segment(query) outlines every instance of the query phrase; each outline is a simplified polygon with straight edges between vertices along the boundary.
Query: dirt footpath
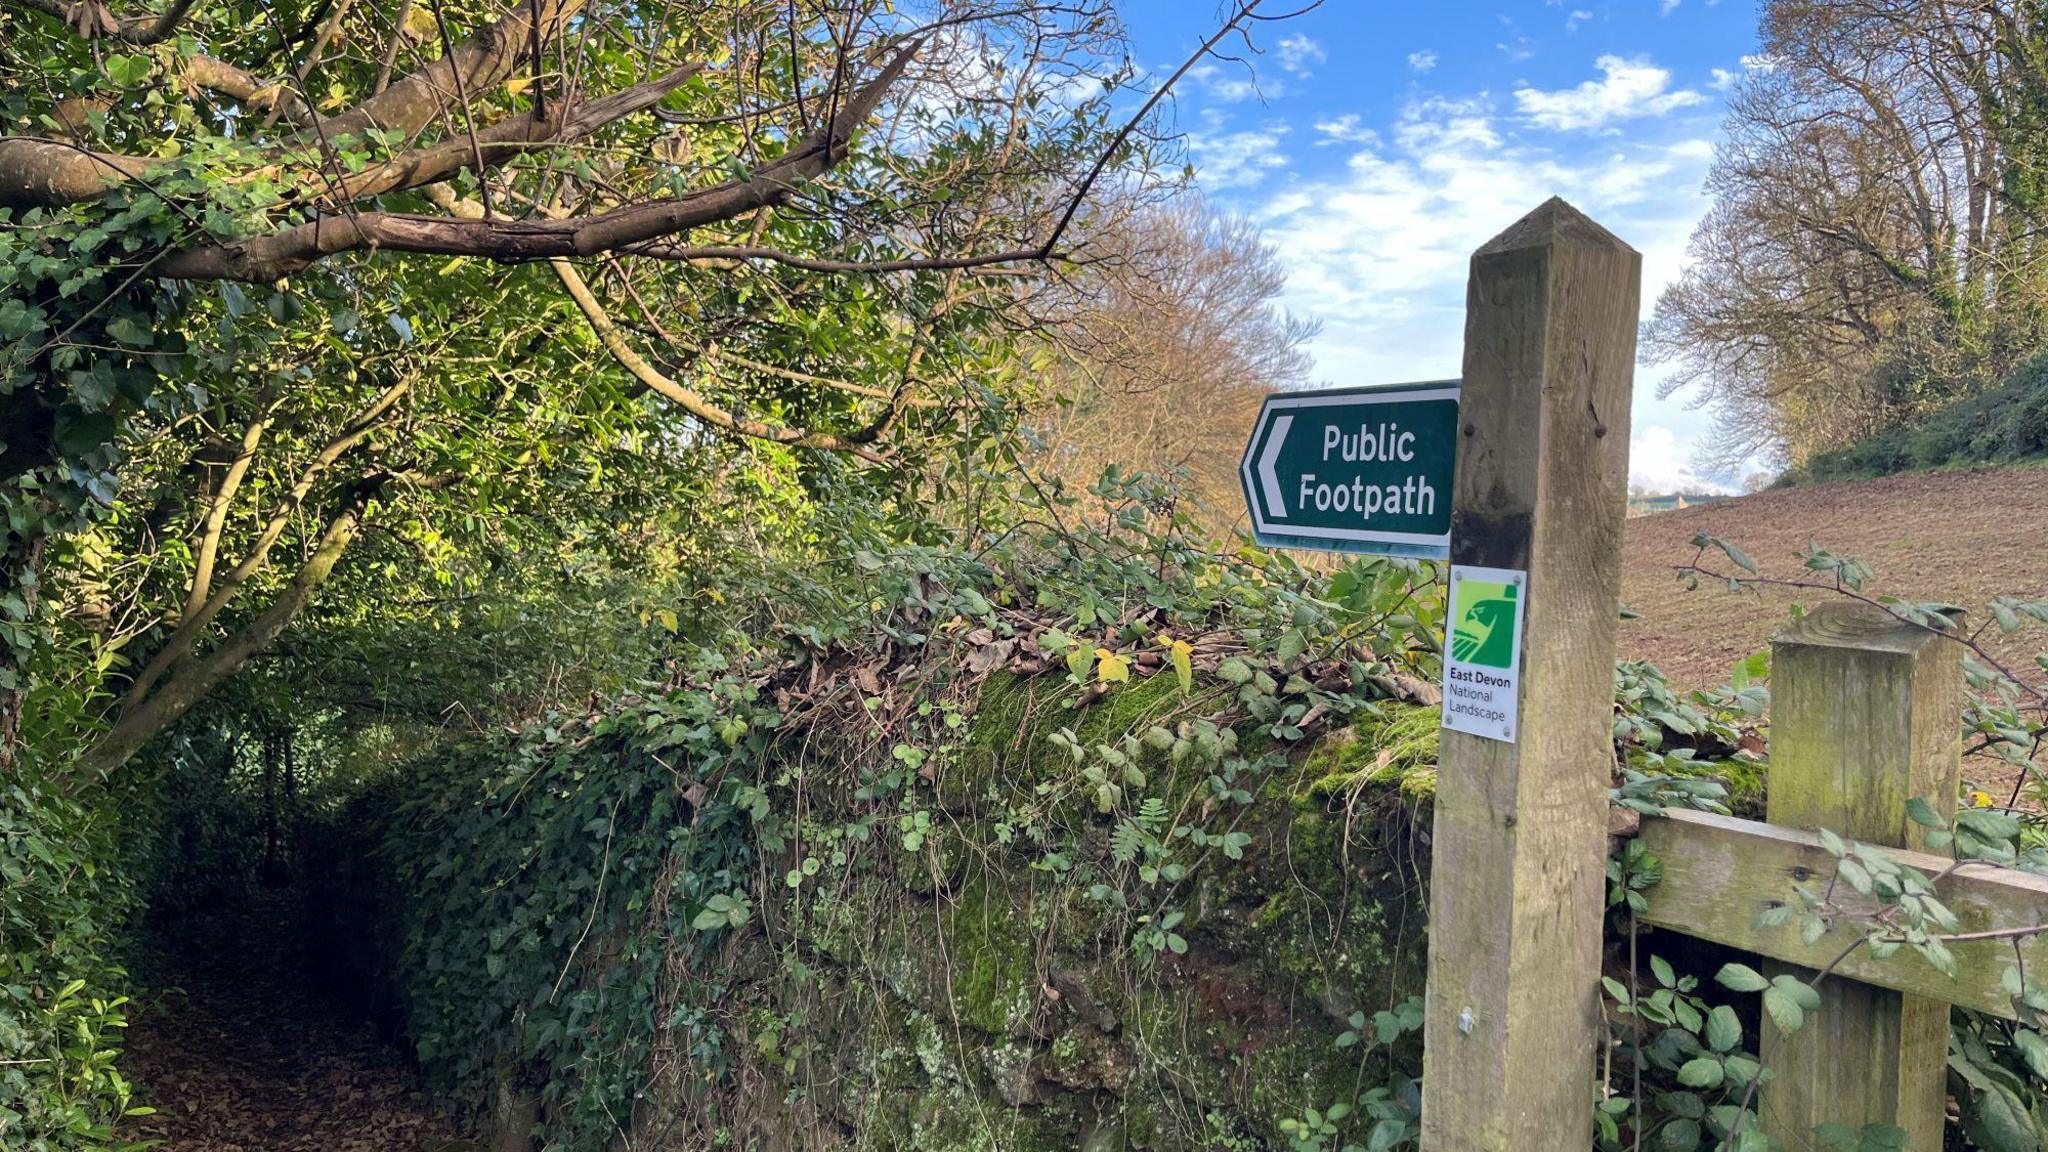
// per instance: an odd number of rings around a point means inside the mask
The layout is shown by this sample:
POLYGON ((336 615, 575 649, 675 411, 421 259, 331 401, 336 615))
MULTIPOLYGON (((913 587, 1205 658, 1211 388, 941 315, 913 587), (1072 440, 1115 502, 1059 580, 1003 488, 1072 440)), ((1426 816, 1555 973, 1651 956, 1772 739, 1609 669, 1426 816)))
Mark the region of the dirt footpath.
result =
POLYGON ((308 962, 290 932, 297 916, 289 894, 258 890, 241 906, 185 923, 164 941, 164 978, 181 989, 155 996, 136 1014, 122 1068, 138 1085, 138 1102, 157 1110, 124 1126, 124 1138, 151 1142, 161 1152, 481 1152, 480 1146, 465 1143, 418 1083, 402 1054, 307 983, 308 962))

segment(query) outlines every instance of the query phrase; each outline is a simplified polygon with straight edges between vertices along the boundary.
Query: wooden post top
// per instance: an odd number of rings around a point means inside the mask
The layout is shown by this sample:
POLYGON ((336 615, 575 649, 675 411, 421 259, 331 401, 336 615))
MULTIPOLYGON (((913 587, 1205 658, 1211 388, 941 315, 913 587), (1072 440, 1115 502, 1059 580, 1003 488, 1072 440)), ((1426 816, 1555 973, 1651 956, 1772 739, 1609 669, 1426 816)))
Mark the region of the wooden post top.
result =
POLYGON ((1854 601, 1831 601, 1811 610, 1774 634, 1773 643, 1914 655, 1949 637, 1901 619, 1878 607, 1854 601))
POLYGON ((1561 198, 1553 196, 1475 251, 1474 259, 1525 249, 1565 245, 1577 247, 1602 248, 1631 253, 1636 250, 1561 198))

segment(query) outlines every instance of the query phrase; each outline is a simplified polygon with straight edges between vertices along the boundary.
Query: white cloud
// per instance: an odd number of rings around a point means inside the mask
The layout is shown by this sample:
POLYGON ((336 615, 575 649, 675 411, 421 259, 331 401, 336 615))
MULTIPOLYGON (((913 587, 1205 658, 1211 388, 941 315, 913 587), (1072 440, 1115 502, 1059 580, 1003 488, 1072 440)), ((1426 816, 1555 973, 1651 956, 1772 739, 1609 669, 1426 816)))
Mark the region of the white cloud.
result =
POLYGON ((1291 73, 1305 76, 1310 75, 1309 66, 1323 62, 1327 59, 1325 51, 1317 41, 1303 34, 1294 34, 1279 40, 1277 47, 1278 61, 1282 69, 1291 73))
POLYGON ((1773 57, 1763 54, 1745 54, 1739 58, 1740 71, 1716 67, 1711 70, 1710 88, 1720 91, 1727 91, 1747 73, 1766 72, 1776 67, 1776 61, 1773 57))
POLYGON ((1699 457, 1701 447, 1697 436, 1682 435, 1661 424, 1638 425, 1630 437, 1630 482, 1657 494, 1714 492, 1725 493, 1735 491, 1730 485, 1717 478, 1701 474, 1692 462, 1699 457))
POLYGON ((1410 69, 1418 73, 1427 73, 1435 68, 1439 60, 1438 54, 1433 50, 1422 50, 1409 53, 1407 62, 1410 69))
POLYGON ((1210 189, 1249 188, 1262 183, 1268 173, 1287 165, 1279 146, 1290 129, 1284 124, 1270 124, 1254 130, 1227 131, 1223 117, 1210 110, 1204 110, 1204 127, 1188 134, 1187 145, 1203 187, 1210 189))
POLYGON ((1496 47, 1511 61, 1518 62, 1535 56, 1535 42, 1523 33, 1519 25, 1504 13, 1496 17, 1511 39, 1497 43, 1496 47))
POLYGON ((1669 155, 1676 159, 1694 162, 1706 162, 1712 160, 1715 150, 1714 141, 1706 139, 1691 139, 1672 144, 1667 150, 1669 155))
POLYGON ((1186 76, 1217 102, 1234 103, 1266 95, 1280 95, 1278 86, 1268 84, 1263 90, 1248 69, 1236 64, 1227 70, 1212 62, 1203 62, 1190 69, 1186 76))
POLYGON ((1363 143, 1377 145, 1380 139, 1378 132, 1361 125, 1359 115, 1352 113, 1337 116, 1316 121, 1312 127, 1325 138, 1318 141, 1318 146, 1342 143, 1363 143))
POLYGON ((1681 6, 1683 0, 1660 0, 1659 11, 1660 16, 1669 16, 1681 6))
POLYGON ((1593 18, 1594 14, 1590 11, 1582 9, 1574 9, 1568 14, 1565 25, 1565 30, 1569 33, 1575 33, 1581 24, 1593 18))
POLYGON ((1675 109, 1704 102, 1705 97, 1689 89, 1669 90, 1672 73, 1641 58, 1630 60, 1614 55, 1603 55, 1595 62, 1604 78, 1582 82, 1574 88, 1550 91, 1524 87, 1514 92, 1519 112, 1532 124, 1558 131, 1599 129, 1619 120, 1665 115, 1675 109))
MULTIPOLYGON (((1638 141, 1603 137, 1597 149, 1569 148, 1570 138, 1520 139, 1505 130, 1490 99, 1418 99, 1352 154, 1342 171, 1286 184, 1247 203, 1289 271, 1284 306, 1325 325, 1312 347, 1322 380, 1338 386, 1457 376, 1460 369, 1466 276, 1471 252, 1551 194, 1561 195, 1637 247, 1644 255, 1643 298, 1646 309, 1680 272, 1689 234, 1710 203, 1700 187, 1712 150, 1704 141, 1638 141)), ((1678 402, 1649 401, 1660 373, 1645 372, 1639 386, 1638 425, 1660 424, 1682 436, 1707 422, 1678 402)), ((1679 461, 1684 453, 1643 450, 1635 456, 1640 469, 1679 461)), ((1349 122, 1346 131, 1363 132, 1366 126, 1349 122)))

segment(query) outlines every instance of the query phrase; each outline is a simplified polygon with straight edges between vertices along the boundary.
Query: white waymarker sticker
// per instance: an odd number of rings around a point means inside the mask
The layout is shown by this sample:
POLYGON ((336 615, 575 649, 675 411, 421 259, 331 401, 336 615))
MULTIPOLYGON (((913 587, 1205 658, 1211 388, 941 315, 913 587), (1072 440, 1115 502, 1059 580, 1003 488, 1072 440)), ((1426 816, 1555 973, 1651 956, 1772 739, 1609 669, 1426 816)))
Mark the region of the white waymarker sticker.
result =
POLYGON ((1514 743, 1518 726, 1519 674, 1528 579, 1526 571, 1455 565, 1451 569, 1448 651, 1445 667, 1442 722, 1444 728, 1499 741, 1514 743))

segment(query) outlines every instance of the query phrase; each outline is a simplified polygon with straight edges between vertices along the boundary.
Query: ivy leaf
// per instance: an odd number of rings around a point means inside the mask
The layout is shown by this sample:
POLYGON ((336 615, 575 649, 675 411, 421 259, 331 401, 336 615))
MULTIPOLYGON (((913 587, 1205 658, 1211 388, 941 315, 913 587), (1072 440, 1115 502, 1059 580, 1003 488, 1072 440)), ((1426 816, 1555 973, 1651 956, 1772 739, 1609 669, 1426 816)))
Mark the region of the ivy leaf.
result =
POLYGON ((124 316, 114 320, 105 327, 109 336, 123 344, 132 347, 149 347, 153 342, 153 336, 149 329, 131 317, 124 316))
POLYGON ((1101 683, 1127 683, 1130 678, 1131 661, 1129 657, 1117 653, 1105 648, 1097 648, 1094 653, 1096 660, 1096 680, 1101 683))

